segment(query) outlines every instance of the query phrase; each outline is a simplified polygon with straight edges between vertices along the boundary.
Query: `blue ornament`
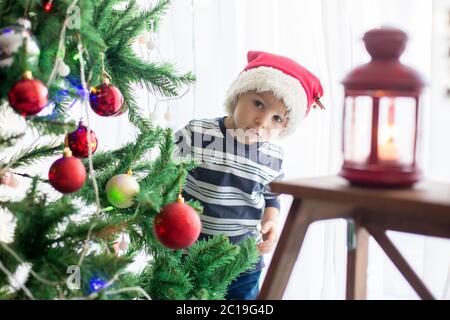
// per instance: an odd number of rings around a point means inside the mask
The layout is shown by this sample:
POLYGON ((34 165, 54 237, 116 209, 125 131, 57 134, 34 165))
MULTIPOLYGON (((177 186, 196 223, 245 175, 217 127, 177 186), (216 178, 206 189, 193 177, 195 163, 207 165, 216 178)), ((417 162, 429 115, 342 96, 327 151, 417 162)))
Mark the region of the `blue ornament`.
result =
POLYGON ((95 276, 90 280, 89 285, 91 293, 93 292, 97 292, 98 291, 104 287, 106 283, 103 279, 97 276, 95 276))

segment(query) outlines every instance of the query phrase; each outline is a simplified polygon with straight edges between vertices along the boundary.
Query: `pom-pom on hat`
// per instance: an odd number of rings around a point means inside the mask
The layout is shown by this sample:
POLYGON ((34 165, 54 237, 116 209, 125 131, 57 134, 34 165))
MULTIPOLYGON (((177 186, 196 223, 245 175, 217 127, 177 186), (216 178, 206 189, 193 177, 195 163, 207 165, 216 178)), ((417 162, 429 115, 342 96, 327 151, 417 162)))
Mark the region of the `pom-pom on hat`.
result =
POLYGON ((319 79, 305 68, 293 60, 286 57, 265 52, 259 51, 249 51, 247 55, 248 64, 233 82, 228 90, 225 102, 225 107, 230 117, 233 113, 238 96, 249 91, 263 92, 271 90, 277 99, 282 99, 288 111, 288 124, 280 135, 287 135, 295 131, 296 126, 304 119, 312 107, 319 106, 322 110, 324 108, 319 99, 323 94, 323 90, 319 79))

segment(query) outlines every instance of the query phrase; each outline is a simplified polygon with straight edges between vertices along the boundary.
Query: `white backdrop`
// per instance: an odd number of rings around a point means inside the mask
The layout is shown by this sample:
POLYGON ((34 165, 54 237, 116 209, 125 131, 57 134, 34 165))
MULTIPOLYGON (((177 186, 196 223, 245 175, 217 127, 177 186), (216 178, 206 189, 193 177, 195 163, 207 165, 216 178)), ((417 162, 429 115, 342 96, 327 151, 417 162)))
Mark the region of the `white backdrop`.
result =
MULTIPOLYGON (((394 1, 344 0, 300 1, 293 0, 174 0, 159 33, 156 55, 176 63, 181 71, 193 70, 198 80, 188 94, 181 99, 168 102, 174 120, 167 123, 162 116, 168 106, 160 103, 158 123, 178 129, 192 118, 208 118, 224 115, 222 104, 228 86, 246 64, 246 51, 251 50, 264 50, 289 56, 308 68, 320 77, 324 86, 326 111, 312 111, 295 135, 279 142, 284 146, 286 155, 285 165, 286 179, 338 173, 341 161, 339 134, 343 90, 340 81, 349 70, 368 60, 361 38, 366 30, 384 25, 399 27, 408 33, 410 39, 402 61, 418 69, 432 85, 424 96, 426 152, 424 156, 426 175, 431 179, 450 182, 450 153, 443 137, 449 135, 449 128, 445 124, 449 118, 450 104, 436 89, 444 76, 436 73, 443 61, 443 56, 435 53, 441 49, 443 27, 437 21, 448 1, 398 0, 394 1), (441 39, 433 31, 440 27, 441 39)), ((345 280, 345 221, 318 222, 310 228, 284 297, 286 299, 344 299, 345 280)), ((448 287, 450 275, 450 241, 439 239, 391 232, 390 235, 416 271, 421 276, 438 298, 450 298, 448 287)), ((416 299, 417 296, 374 241, 370 240, 368 299, 416 299)), ((292 198, 283 195, 282 214, 284 219, 292 198)))
MULTIPOLYGON (((180 72, 193 71, 198 80, 181 99, 157 103, 155 110, 155 99, 144 90, 137 88, 136 94, 143 113, 148 115, 152 112, 158 124, 178 129, 193 118, 209 118, 224 115, 222 104, 228 86, 246 64, 246 51, 251 50, 263 50, 289 56, 308 68, 322 80, 325 92, 324 103, 327 107, 326 111, 312 111, 295 135, 279 142, 285 149, 285 170, 287 179, 334 174, 338 172, 341 164, 340 145, 341 108, 343 91, 340 81, 349 70, 369 59, 361 40, 365 31, 383 25, 397 26, 406 31, 410 39, 403 57, 404 62, 418 69, 431 84, 425 96, 425 172, 428 179, 450 182, 450 151, 446 137, 450 136, 450 100, 443 95, 443 82, 448 83, 450 66, 447 56, 450 27, 444 25, 447 15, 444 9, 450 8, 450 0, 424 1, 420 0, 177 0, 172 0, 171 7, 162 21, 162 26, 156 40, 157 48, 150 51, 145 45, 136 45, 136 51, 151 60, 161 59, 173 62, 180 72), (173 120, 167 122, 163 116, 169 108, 173 120)), ((345 221, 337 220, 315 223, 309 230, 284 297, 286 299, 344 299, 346 243, 345 221)), ((450 241, 434 238, 395 233, 390 233, 394 241, 437 298, 450 299, 450 241)), ((416 295, 373 240, 369 244, 368 299, 417 299, 416 295)), ((90 111, 91 125, 99 140, 99 149, 115 149, 135 136, 125 117, 101 118, 90 111)), ((19 192, 0 185, 0 198, 18 197, 19 192)), ((26 173, 40 172, 45 176, 52 161, 50 160, 26 173)), ((290 196, 282 196, 282 219, 286 216, 291 200, 290 196)), ((21 178, 21 190, 25 191, 30 181, 21 178)), ((76 105, 73 109, 74 119, 82 113, 76 105)), ((143 7, 151 6, 151 1, 139 0, 143 7)), ((4 223, 4 216, 0 216, 0 228, 4 223)), ((15 126, 14 122, 8 122, 8 126, 15 126)), ((31 135, 27 142, 35 140, 31 135)))

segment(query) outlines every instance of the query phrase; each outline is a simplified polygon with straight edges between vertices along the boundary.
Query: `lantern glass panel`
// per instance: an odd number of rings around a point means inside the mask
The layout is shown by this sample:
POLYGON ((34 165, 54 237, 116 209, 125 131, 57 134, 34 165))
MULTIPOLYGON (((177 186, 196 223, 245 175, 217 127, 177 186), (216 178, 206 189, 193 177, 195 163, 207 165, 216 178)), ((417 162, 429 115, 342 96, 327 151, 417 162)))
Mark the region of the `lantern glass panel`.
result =
POLYGON ((371 96, 360 96, 354 97, 348 96, 345 101, 345 108, 344 141, 344 158, 346 161, 359 162, 365 162, 369 156, 371 147, 371 134, 372 100, 371 96))
POLYGON ((379 105, 378 140, 378 155, 379 163, 388 163, 406 165, 412 165, 414 160, 415 122, 415 99, 410 97, 381 97, 379 105))

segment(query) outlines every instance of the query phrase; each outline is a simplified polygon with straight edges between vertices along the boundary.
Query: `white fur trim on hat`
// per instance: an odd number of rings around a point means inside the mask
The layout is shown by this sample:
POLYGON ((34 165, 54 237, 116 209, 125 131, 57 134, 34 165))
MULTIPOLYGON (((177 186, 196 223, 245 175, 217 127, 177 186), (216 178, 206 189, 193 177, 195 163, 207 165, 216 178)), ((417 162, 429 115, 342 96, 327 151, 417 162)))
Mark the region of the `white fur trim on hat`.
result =
POLYGON ((282 132, 279 136, 285 136, 294 132, 296 127, 299 125, 305 116, 307 108, 307 98, 306 93, 300 82, 295 78, 288 75, 277 69, 270 67, 260 66, 243 72, 234 80, 227 92, 225 103, 226 110, 229 116, 233 115, 237 99, 240 95, 249 91, 255 91, 259 93, 271 90, 276 98, 283 101, 288 111, 287 115, 288 119, 287 127, 282 132))

